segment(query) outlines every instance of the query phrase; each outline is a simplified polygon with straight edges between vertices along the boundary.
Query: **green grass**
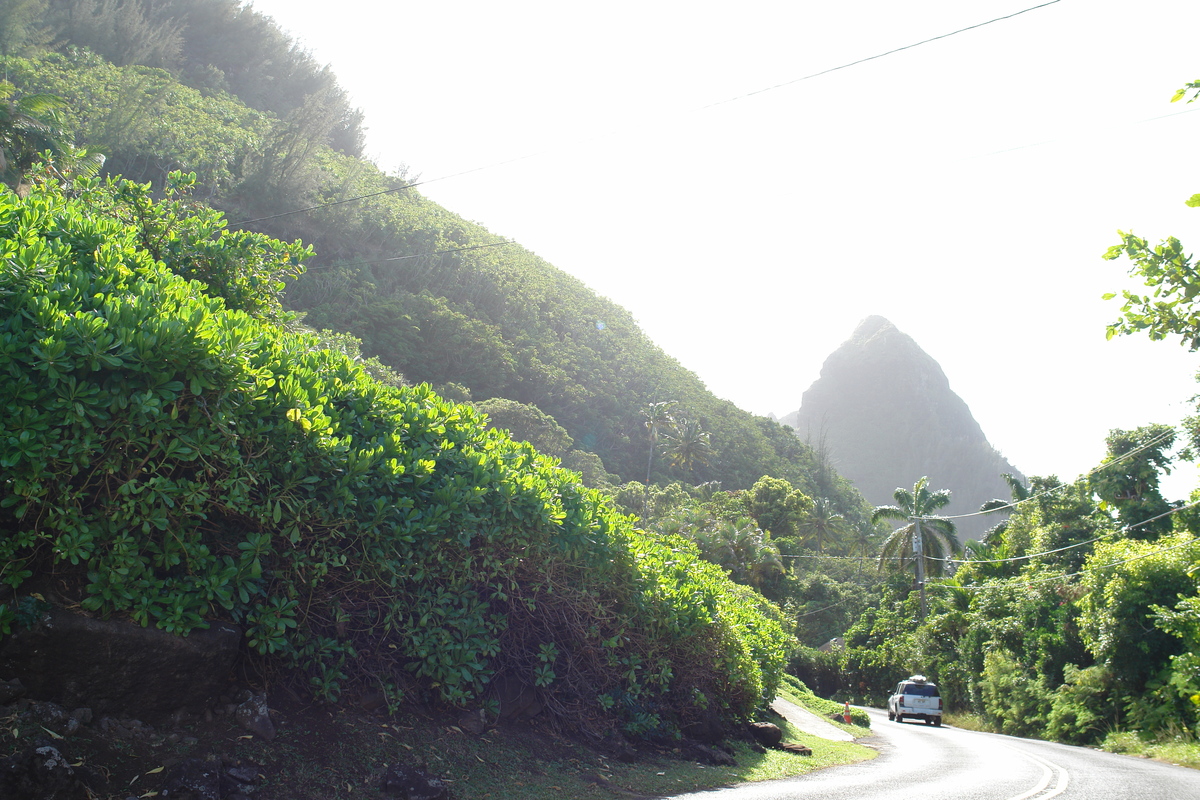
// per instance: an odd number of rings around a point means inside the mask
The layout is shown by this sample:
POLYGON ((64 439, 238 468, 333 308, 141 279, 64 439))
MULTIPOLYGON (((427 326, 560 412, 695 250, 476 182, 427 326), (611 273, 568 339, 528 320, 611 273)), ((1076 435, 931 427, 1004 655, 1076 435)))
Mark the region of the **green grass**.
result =
POLYGON ((1109 752, 1128 754, 1196 769, 1200 769, 1200 743, 1193 736, 1183 735, 1172 737, 1163 737, 1147 738, 1136 732, 1126 731, 1116 731, 1108 734, 1100 745, 1101 749, 1109 752))
POLYGON ((778 696, 806 709, 839 728, 856 736, 866 735, 863 728, 870 729, 870 719, 866 712, 855 709, 851 710, 852 724, 848 725, 841 721, 844 708, 844 704, 818 697, 798 679, 786 673, 778 691, 778 696))
MULTIPOLYGON (((1148 736, 1135 731, 1114 731, 1107 734, 1097 747, 1105 751, 1141 757, 1196 769, 1200 769, 1200 743, 1195 737, 1182 733, 1175 735, 1148 736)), ((994 731, 977 715, 966 711, 945 715, 946 724, 963 729, 990 732, 994 731)))
POLYGON ((979 715, 969 712, 956 712, 952 713, 944 713, 943 718, 944 723, 960 729, 976 731, 992 731, 985 724, 979 715))

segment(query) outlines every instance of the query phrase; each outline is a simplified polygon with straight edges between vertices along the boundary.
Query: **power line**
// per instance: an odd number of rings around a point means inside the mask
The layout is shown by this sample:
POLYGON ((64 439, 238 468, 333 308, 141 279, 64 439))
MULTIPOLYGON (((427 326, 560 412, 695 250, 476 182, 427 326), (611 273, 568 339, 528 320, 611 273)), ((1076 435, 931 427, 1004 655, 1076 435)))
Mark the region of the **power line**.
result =
POLYGON ((706 110, 782 88, 885 57, 953 36, 1025 14, 1060 2, 1060 0, 1051 0, 1047 2, 1006 15, 998 17, 890 50, 797 78, 704 106, 697 110, 706 110))
POLYGON ((1061 581, 1068 578, 1078 577, 1091 573, 1111 568, 1165 553, 1195 544, 1200 543, 1200 535, 1185 542, 1105 564, 1091 567, 1071 573, 1067 573, 1022 581, 1011 579, 1006 580, 1001 583, 986 584, 982 586, 958 586, 953 584, 933 582, 927 585, 933 587, 940 587, 974 592, 1016 586, 1030 586, 1042 583, 1061 581))
POLYGON ((847 597, 837 602, 816 610, 797 615, 795 618, 797 620, 812 616, 845 604, 856 598, 847 597))
MULTIPOLYGON (((1187 505, 1171 509, 1153 517, 1088 540, 1047 551, 1001 559, 979 560, 948 558, 929 556, 928 560, 946 563, 969 564, 993 564, 1023 561, 1080 547, 1147 525, 1164 517, 1199 506, 1200 500, 1187 505)), ((1076 479, 1075 484, 1107 468, 1113 467, 1162 442, 1178 432, 1173 428, 1148 442, 1092 470, 1076 479)), ((781 554, 780 558, 839 560, 862 560, 860 556, 838 556, 818 554, 781 554)), ((1030 502, 1068 487, 1073 484, 1061 483, 1053 487, 1030 497, 1012 503, 1007 507, 1015 511, 1017 506, 1030 502)), ((943 519, 959 519, 979 516, 993 512, 976 512, 969 514, 937 517, 943 519)), ((903 560, 898 556, 888 560, 903 560)))
POLYGON ((1020 505, 1031 502, 1069 487, 1093 476, 1105 469, 1118 465, 1127 460, 1179 433, 1177 429, 1172 427, 1161 435, 1142 445, 1106 463, 1099 465, 1088 472, 1079 476, 1070 483, 1061 483, 1029 497, 1019 500, 1014 500, 1006 506, 989 511, 978 511, 965 514, 940 516, 936 518, 952 520, 970 518, 992 514, 1007 508, 1014 510, 1020 505))
POLYGON ((1148 519, 1101 535, 1091 539, 1047 551, 1001 559, 985 560, 970 560, 930 557, 930 560, 948 563, 967 564, 992 564, 1007 563, 1028 560, 1069 550, 1087 545, 1119 534, 1128 532, 1163 518, 1179 512, 1200 506, 1200 500, 1187 505, 1171 509, 1148 519))
MULTIPOLYGON (((691 109, 682 114, 698 113, 733 103, 849 68, 1016 17, 1058 3, 1062 0, 1050 0, 1044 3, 942 34, 793 79, 691 109)), ((421 186, 523 161, 553 152, 554 148, 545 149, 429 179, 416 181, 397 187, 266 216, 230 223, 239 226, 271 220, 396 193, 421 186)), ((577 142, 595 141, 617 135, 620 130, 612 130, 605 133, 570 141, 577 142)))

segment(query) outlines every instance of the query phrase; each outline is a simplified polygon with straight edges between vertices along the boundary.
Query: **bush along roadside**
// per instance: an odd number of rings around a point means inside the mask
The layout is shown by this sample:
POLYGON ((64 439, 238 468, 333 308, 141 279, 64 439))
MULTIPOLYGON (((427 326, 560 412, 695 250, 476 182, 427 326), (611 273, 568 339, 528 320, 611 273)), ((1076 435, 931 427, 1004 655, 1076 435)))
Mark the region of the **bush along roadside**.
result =
MULTIPOLYGON (((295 245, 228 232, 209 212, 147 199, 145 186, 91 181, 67 188, 42 181, 25 197, 0 193, 0 481, 0 580, 18 594, 45 585, 93 615, 119 615, 181 635, 220 619, 238 624, 262 670, 302 679, 315 698, 333 701, 351 688, 381 692, 390 705, 417 698, 496 713, 515 687, 576 727, 641 735, 667 734, 701 718, 744 719, 776 690, 791 643, 769 604, 732 583, 683 539, 649 537, 557 463, 487 427, 477 411, 441 400, 428 386, 395 388, 372 381, 354 361, 282 328, 274 306, 256 307, 245 298, 278 291, 306 254, 295 245), (210 293, 223 285, 239 292, 241 309, 210 293)), ((16 602, 0 604, 0 626, 6 634, 16 622, 16 602)))

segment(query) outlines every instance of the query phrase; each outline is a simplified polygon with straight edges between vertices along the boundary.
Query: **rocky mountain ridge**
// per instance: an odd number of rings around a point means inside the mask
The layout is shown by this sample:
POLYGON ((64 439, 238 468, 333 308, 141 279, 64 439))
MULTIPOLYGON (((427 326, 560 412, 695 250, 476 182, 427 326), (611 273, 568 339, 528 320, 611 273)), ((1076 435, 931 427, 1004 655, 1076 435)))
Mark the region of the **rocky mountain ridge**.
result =
MULTIPOLYGON (((990 498, 1008 498, 1011 491, 1001 476, 1004 472, 1020 477, 1020 472, 993 448, 965 402, 951 388, 942 367, 911 338, 882 316, 869 316, 858 325, 851 337, 834 351, 823 364, 820 376, 804 394, 800 409, 784 416, 780 422, 793 427, 800 438, 815 447, 826 447, 838 472, 852 482, 872 505, 891 504, 896 487, 912 487, 921 476, 929 476, 932 489, 950 489, 953 498, 945 513, 950 515, 971 514, 990 498)), ((956 520, 962 540, 979 537, 998 520, 985 516, 956 520)))

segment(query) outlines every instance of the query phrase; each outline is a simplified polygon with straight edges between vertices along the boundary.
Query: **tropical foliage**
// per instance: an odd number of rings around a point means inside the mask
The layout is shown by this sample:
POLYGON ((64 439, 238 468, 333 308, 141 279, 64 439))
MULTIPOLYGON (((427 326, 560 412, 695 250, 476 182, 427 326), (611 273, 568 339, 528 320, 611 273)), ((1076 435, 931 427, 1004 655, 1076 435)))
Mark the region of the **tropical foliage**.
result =
POLYGON ((950 493, 945 490, 931 491, 928 486, 928 477, 921 477, 912 489, 897 488, 894 494, 895 505, 877 506, 873 512, 872 521, 886 520, 901 521, 908 523, 897 528, 885 539, 879 555, 881 564, 896 564, 901 569, 920 558, 923 574, 941 574, 949 556, 960 552, 962 548, 958 540, 955 526, 952 520, 934 513, 950 503, 950 493))
MULTIPOLYGON (((1200 734, 1200 559, 1197 511, 1163 500, 1159 480, 1175 463, 1175 432, 1163 425, 1109 432, 1107 457, 1090 479, 1063 486, 1053 475, 1010 482, 1013 497, 989 505, 1010 515, 982 541, 960 546, 940 493, 923 480, 874 513, 820 452, 801 443, 790 429, 724 402, 644 336, 628 313, 521 247, 426 200, 403 168, 387 174, 361 158, 362 118, 330 72, 256 11, 236 0, 16 0, 0 3, 0 147, 7 180, 29 196, 0 191, 0 577, 17 597, 51 573, 80 607, 181 633, 223 618, 242 624, 255 659, 297 677, 323 700, 370 683, 395 703, 406 696, 490 708, 496 683, 513 680, 536 691, 559 717, 642 735, 664 734, 713 711, 734 720, 773 694, 785 666, 825 693, 870 701, 910 670, 931 674, 951 703, 1008 732, 1093 742, 1118 725, 1200 734), (923 563, 931 576, 928 614, 904 569, 869 569, 870 560, 886 567, 923 563), (84 158, 102 153, 107 181, 91 180, 84 158)), ((1200 346, 1196 266, 1177 239, 1151 242, 1124 232, 1108 258, 1128 257, 1145 289, 1127 290, 1110 335, 1138 332, 1200 346)), ((1200 423, 1190 422, 1184 450, 1200 445, 1200 423)), ((13 603, 4 602, 0 626, 17 624, 13 603)))
POLYGON ((44 152, 59 154, 64 148, 55 115, 64 108, 65 102, 59 97, 46 94, 21 95, 12 83, 0 80, 0 181, 14 189, 20 184, 28 171, 44 152))
MULTIPOLYGON (((919 670, 937 679, 950 706, 972 711, 996 731, 1094 744, 1129 728, 1146 738, 1175 737, 1193 741, 1200 735, 1200 655, 1200 522, 1196 510, 1199 494, 1187 505, 1165 501, 1160 490, 1163 476, 1195 452, 1200 426, 1195 419, 1186 421, 1187 447, 1176 452, 1177 429, 1158 424, 1108 432, 1106 458, 1084 479, 1065 485, 1053 476, 1031 478, 1027 485, 1009 478, 1013 497, 984 504, 983 513, 1007 512, 1010 518, 989 532, 984 542, 970 542, 953 575, 932 582, 929 614, 921 618, 907 582, 887 581, 878 607, 869 607, 846 632, 846 648, 837 655, 839 689, 848 696, 881 702, 883 686, 907 672, 919 670)), ((1171 238, 1156 246, 1124 232, 1121 243, 1108 251, 1107 258, 1128 257, 1147 290, 1123 290, 1122 318, 1109 327, 1109 336, 1144 332, 1155 340, 1177 335, 1192 350, 1200 340, 1195 266, 1179 241, 1171 238)), ((939 500, 920 483, 912 492, 897 491, 897 505, 880 516, 927 521, 939 500)), ((881 552, 903 554, 916 527, 894 532, 881 552)), ((813 671, 828 680, 828 658, 795 659, 793 668, 813 671)), ((1200 85, 1192 82, 1175 99, 1196 93, 1200 85)), ((1187 204, 1200 207, 1199 195, 1187 204)))
MULTIPOLYGON (((6 424, 0 442, 0 578, 13 590, 53 570, 59 591, 93 613, 123 616, 181 634, 223 618, 242 624, 250 649, 260 657, 300 671, 317 697, 331 700, 354 685, 374 684, 396 701, 409 692, 459 705, 483 702, 498 675, 541 690, 548 706, 576 724, 620 724, 636 735, 670 730, 706 712, 742 718, 773 693, 791 648, 776 609, 733 584, 683 539, 642 535, 600 495, 527 445, 488 428, 472 408, 443 401, 427 385, 396 388, 379 384, 346 356, 278 326, 270 291, 264 304, 247 303, 240 281, 196 282, 182 276, 239 258, 242 236, 213 234, 211 215, 186 216, 176 201, 149 202, 142 187, 91 181, 62 190, 52 183, 35 186, 27 199, 0 192, 0 404, 6 424)), ((244 260, 246 280, 269 278, 305 253, 256 234, 254 256, 244 260)), ((16 624, 14 607, 0 606, 4 632, 16 624)))

